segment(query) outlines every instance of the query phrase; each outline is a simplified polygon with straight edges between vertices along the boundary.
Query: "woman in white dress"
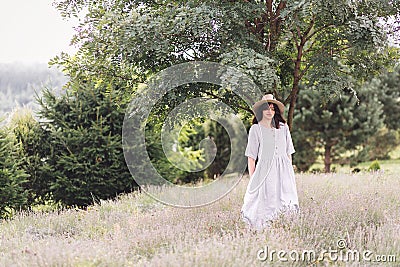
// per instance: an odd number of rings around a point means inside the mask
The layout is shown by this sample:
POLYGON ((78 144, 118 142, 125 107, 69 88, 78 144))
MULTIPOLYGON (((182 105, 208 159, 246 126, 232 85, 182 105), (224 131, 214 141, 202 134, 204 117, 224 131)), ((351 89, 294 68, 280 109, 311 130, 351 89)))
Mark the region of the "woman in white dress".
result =
POLYGON ((241 210, 241 214, 244 221, 252 228, 261 229, 268 225, 278 215, 283 212, 290 211, 297 211, 299 206, 295 178, 291 155, 295 152, 290 132, 285 120, 282 115, 284 111, 284 105, 275 99, 271 93, 263 97, 261 101, 256 102, 253 106, 255 117, 252 125, 249 131, 248 142, 245 154, 248 158, 248 167, 250 179, 244 198, 244 203, 241 210))

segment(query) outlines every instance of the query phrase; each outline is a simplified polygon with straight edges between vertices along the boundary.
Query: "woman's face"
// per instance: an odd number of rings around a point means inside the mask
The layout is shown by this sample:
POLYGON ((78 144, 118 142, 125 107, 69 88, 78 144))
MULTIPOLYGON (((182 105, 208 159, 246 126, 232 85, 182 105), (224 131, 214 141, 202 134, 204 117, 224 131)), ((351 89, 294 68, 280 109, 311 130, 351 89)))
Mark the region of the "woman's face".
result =
POLYGON ((263 118, 270 119, 272 119, 275 114, 274 105, 271 103, 269 103, 269 109, 267 109, 263 110, 263 118))

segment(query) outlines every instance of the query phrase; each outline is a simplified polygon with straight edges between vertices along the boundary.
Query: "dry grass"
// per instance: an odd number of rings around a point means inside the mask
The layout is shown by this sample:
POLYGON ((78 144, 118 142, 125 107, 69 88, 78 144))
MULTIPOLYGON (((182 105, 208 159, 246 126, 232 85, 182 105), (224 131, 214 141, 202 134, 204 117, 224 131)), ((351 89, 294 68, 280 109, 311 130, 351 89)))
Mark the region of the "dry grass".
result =
POLYGON ((3 221, 0 226, 0 266, 267 266, 373 266, 400 266, 400 178, 393 174, 373 174, 365 173, 355 175, 347 174, 318 175, 298 174, 297 180, 301 210, 300 214, 283 216, 273 223, 271 227, 259 232, 248 230, 238 215, 248 179, 244 179, 229 195, 212 205, 193 209, 183 209, 166 206, 155 201, 147 195, 136 193, 124 196, 116 201, 105 201, 86 210, 68 210, 50 213, 33 213, 21 214, 8 221, 3 221), (257 252, 261 249, 292 251, 314 250, 318 253, 323 250, 338 249, 336 244, 342 238, 348 245, 342 252, 353 250, 361 252, 368 250, 375 255, 395 255, 397 262, 376 263, 363 261, 330 260, 326 257, 318 262, 292 261, 288 255, 284 256, 289 262, 278 261, 276 253, 273 262, 268 259, 264 262, 257 259, 257 252))

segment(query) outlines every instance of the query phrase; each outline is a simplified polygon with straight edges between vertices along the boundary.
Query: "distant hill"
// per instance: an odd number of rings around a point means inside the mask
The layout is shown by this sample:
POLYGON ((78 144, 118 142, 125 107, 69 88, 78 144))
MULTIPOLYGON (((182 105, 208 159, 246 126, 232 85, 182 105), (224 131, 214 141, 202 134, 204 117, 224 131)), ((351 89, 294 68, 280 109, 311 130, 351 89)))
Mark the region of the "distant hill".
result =
POLYGON ((55 90, 61 90, 62 86, 66 83, 67 79, 61 72, 55 68, 49 68, 47 64, 30 64, 30 65, 19 63, 0 63, 0 117, 7 117, 12 110, 19 106, 29 107, 36 111, 38 105, 35 101, 35 92, 39 93, 39 96, 43 88, 47 87, 55 90))

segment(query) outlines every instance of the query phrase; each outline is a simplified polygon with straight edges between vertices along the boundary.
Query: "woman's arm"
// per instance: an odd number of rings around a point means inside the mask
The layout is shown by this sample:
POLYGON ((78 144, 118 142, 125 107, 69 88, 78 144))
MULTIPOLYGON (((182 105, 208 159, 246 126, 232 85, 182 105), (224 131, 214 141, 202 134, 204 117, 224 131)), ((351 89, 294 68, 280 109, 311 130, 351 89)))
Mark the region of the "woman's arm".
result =
POLYGON ((290 162, 292 162, 292 155, 290 154, 288 154, 288 159, 289 157, 290 162))
POLYGON ((250 177, 252 176, 255 170, 255 159, 254 159, 250 157, 248 157, 248 168, 250 177))
POLYGON ((256 163, 255 165, 255 163, 258 156, 259 148, 260 144, 259 139, 257 132, 259 125, 252 125, 249 131, 248 142, 245 153, 245 157, 246 155, 248 159, 248 167, 249 175, 252 176, 255 170, 256 163))

